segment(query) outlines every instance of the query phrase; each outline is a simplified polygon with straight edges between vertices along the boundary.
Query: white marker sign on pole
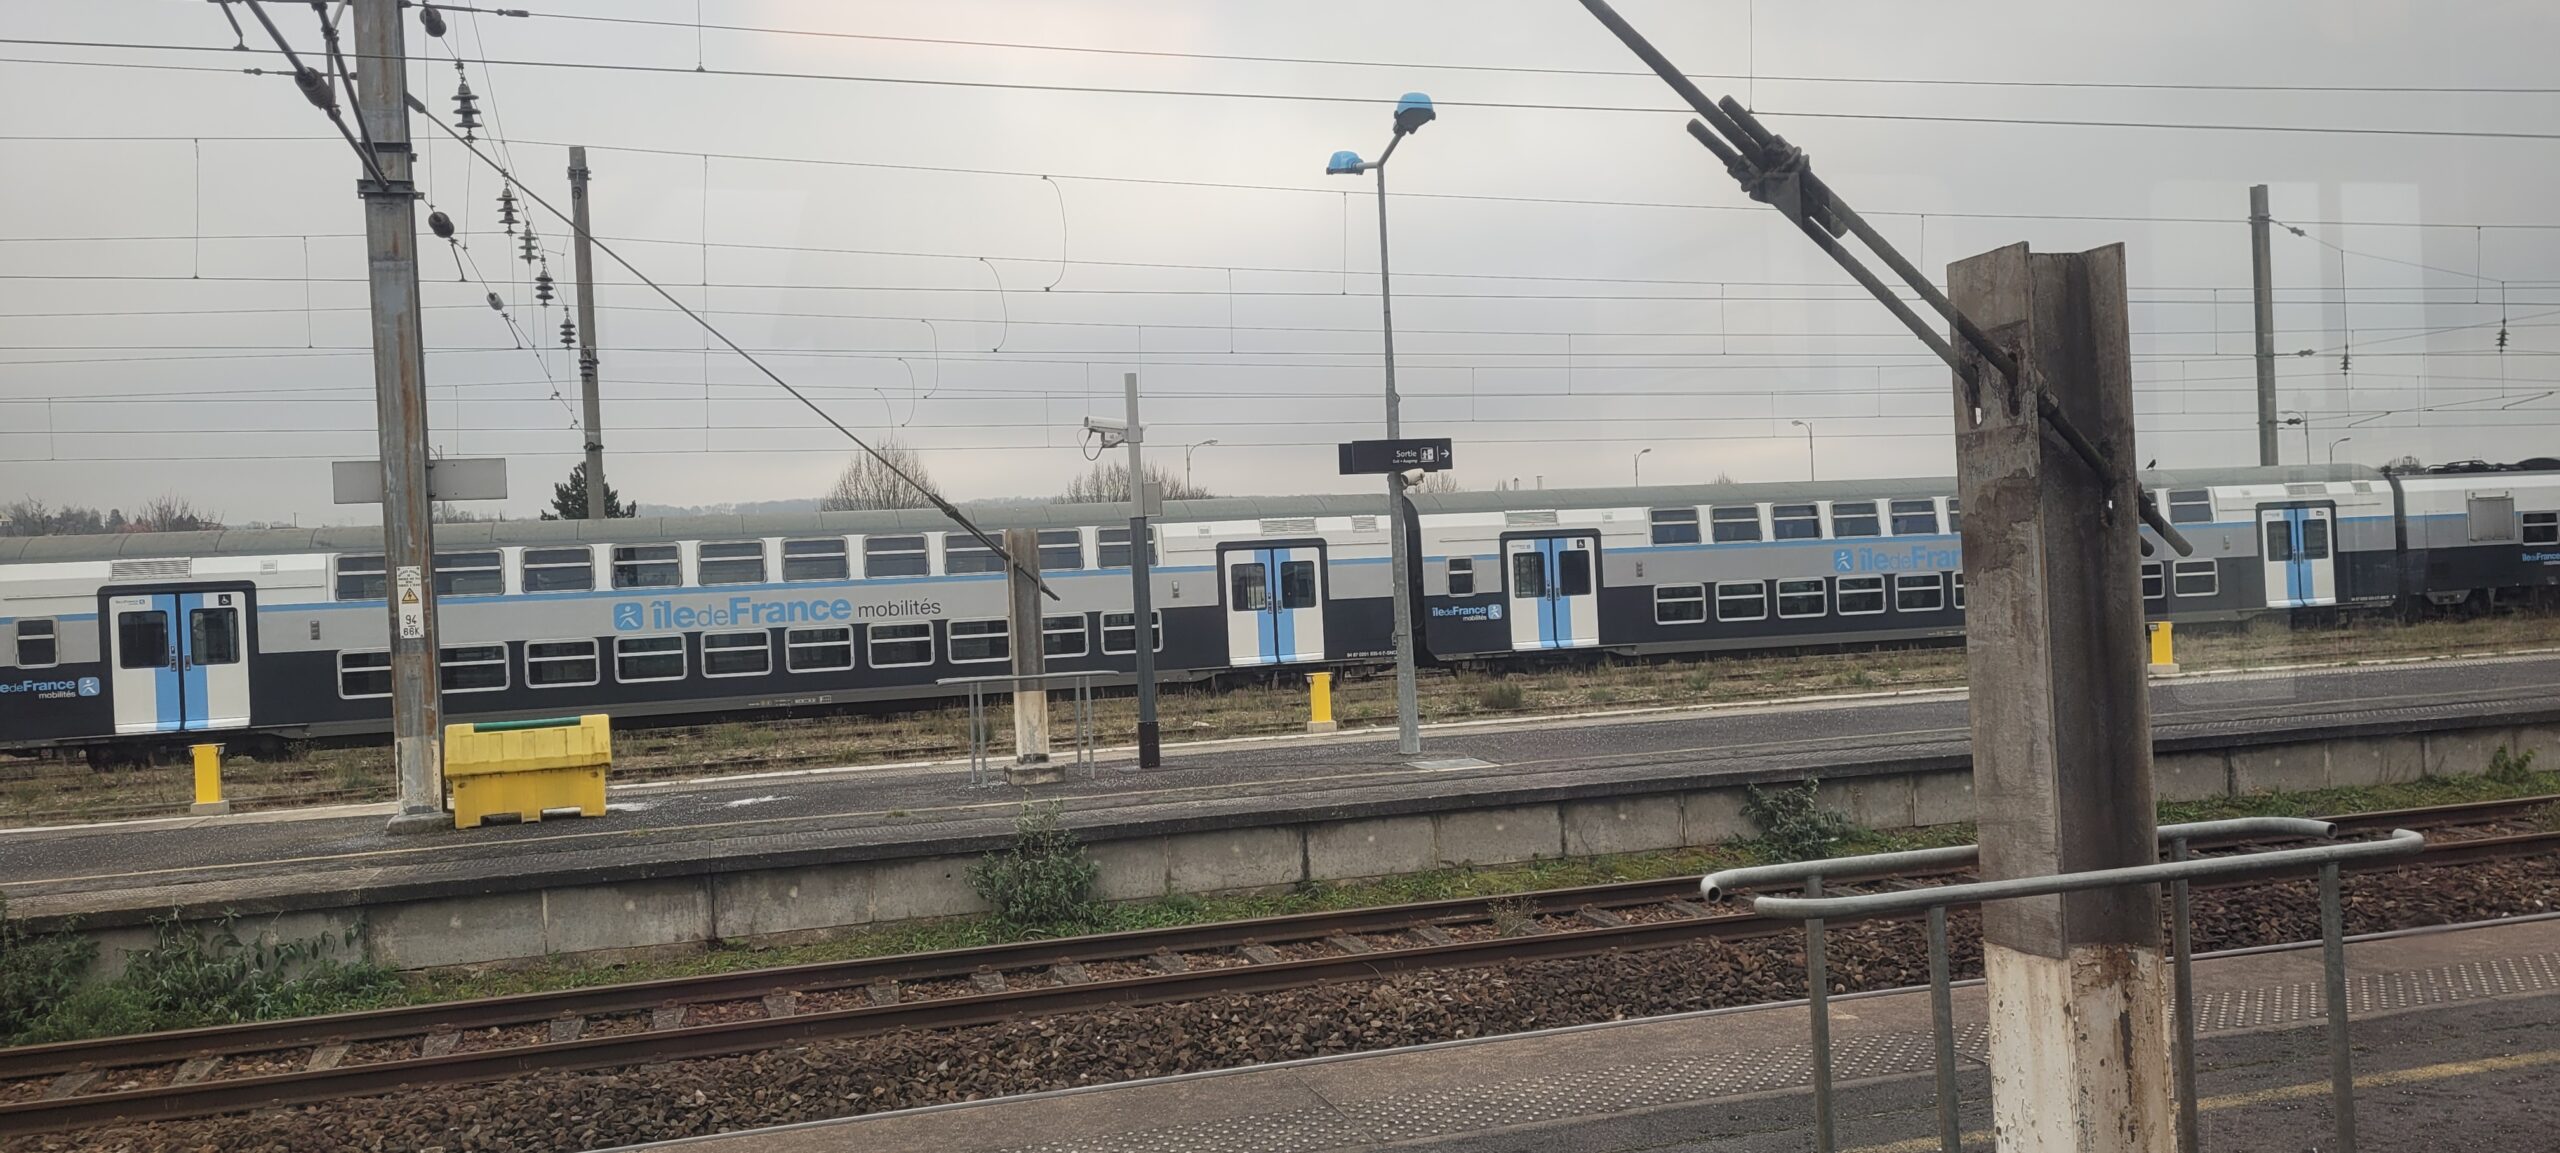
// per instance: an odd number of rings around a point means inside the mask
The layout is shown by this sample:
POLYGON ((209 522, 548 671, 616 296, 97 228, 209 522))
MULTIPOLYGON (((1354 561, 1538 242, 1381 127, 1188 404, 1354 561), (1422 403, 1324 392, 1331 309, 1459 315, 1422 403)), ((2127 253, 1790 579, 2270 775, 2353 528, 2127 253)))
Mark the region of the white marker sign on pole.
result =
POLYGON ((395 592, 399 637, 406 640, 424 639, 425 631, 425 609, 422 571, 420 566, 400 566, 396 569, 395 592))

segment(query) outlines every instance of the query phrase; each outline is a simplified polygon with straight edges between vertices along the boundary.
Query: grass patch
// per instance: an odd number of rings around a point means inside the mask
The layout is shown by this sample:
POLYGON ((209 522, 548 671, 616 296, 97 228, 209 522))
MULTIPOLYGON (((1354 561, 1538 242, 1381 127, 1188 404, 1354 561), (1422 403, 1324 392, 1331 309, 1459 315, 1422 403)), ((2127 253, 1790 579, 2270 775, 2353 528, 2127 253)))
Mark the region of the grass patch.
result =
POLYGON ((2482 775, 2428 776, 2405 782, 2289 792, 2267 792, 2189 802, 2170 802, 2159 805, 2161 824, 2257 816, 2307 817, 2508 799, 2560 793, 2560 772, 2526 770, 2501 780, 2482 775))
POLYGON ((242 941, 230 919, 206 928, 185 928, 172 919, 155 922, 155 943, 126 955, 124 971, 109 980, 86 980, 97 953, 94 941, 69 933, 33 937, 0 921, 0 1035, 10 1045, 55 1042, 97 1036, 163 1031, 264 1019, 311 1016, 384 1004, 403 988, 397 973, 371 963, 342 961, 333 954, 353 941, 352 930, 343 940, 242 941))

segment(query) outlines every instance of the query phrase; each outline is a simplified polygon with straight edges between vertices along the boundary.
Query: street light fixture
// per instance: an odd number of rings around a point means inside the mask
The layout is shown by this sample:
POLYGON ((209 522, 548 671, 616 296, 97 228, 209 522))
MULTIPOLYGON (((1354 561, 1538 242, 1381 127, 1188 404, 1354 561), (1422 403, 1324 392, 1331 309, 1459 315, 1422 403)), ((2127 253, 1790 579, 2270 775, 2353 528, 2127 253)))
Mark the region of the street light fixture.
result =
POLYGON ((2351 437, 2341 437, 2331 442, 2328 448, 2328 462, 2334 466, 2336 457, 2336 449, 2340 445, 2351 441, 2355 438, 2351 437))
POLYGON ((1641 487, 1641 458, 1654 450, 1650 447, 1646 447, 1634 454, 1632 461, 1634 472, 1634 483, 1636 487, 1641 487))
POLYGON ((1213 438, 1208 440, 1187 445, 1185 449, 1185 458, 1184 485, 1187 490, 1191 487, 1192 475, 1192 454, 1197 448, 1217 445, 1221 442, 1213 438))
POLYGON ((1810 422, 1799 420, 1791 420, 1790 424, 1804 429, 1807 441, 1808 461, 1808 481, 1818 480, 1815 458, 1814 425, 1810 422))
MULTIPOLYGON (((1375 161, 1363 161, 1355 151, 1337 151, 1331 156, 1325 170, 1328 175, 1356 175, 1374 171, 1380 228, 1380 275, 1386 438, 1392 441, 1400 436, 1400 403, 1395 384, 1385 177, 1385 167, 1403 139, 1437 117, 1429 96, 1413 91, 1398 99, 1390 143, 1375 161)), ((1402 477, 1391 472, 1386 478, 1393 582, 1393 635, 1395 644, 1400 754, 1410 755, 1420 753, 1412 616, 1410 565, 1402 477)))

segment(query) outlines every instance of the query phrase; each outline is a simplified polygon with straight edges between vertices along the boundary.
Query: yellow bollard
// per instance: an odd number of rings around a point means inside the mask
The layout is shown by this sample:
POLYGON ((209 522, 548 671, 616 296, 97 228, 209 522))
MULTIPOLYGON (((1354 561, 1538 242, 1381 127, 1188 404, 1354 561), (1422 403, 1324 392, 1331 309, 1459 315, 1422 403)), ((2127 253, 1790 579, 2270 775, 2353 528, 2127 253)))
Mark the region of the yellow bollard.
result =
POLYGON ((1333 714, 1331 695, 1331 685, 1333 674, 1329 672, 1315 672, 1308 675, 1310 687, 1310 719, 1307 730, 1311 733, 1323 733, 1335 731, 1337 727, 1333 714))
POLYGON ((197 815, 222 815, 230 812, 230 803, 223 797, 221 781, 221 759, 223 746, 219 744, 199 744, 191 747, 193 759, 195 787, 195 800, 190 812, 197 815))
POLYGON ((2166 674, 2179 672, 2179 667, 2174 658, 2173 643, 2173 622, 2162 621, 2150 623, 2150 660, 2149 671, 2154 674, 2166 674))

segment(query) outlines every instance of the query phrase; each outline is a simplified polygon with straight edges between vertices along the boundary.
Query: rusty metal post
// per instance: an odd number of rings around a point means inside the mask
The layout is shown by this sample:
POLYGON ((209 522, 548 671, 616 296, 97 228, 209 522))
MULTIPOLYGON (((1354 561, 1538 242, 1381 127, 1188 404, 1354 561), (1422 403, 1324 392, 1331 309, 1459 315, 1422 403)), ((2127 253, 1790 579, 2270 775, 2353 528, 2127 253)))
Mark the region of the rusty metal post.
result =
POLYGON ((392 682, 393 746, 399 808, 388 826, 392 832, 418 832, 445 826, 441 756, 442 713, 438 680, 431 505, 415 219, 403 32, 397 0, 353 0, 353 41, 361 69, 358 108, 383 181, 358 180, 365 206, 380 460, 383 471, 383 519, 392 682))
MULTIPOLYGON (((2047 399, 2110 461, 2136 460, 2123 247, 2034 255, 2022 243, 1960 261, 1948 272, 1952 302, 2019 366, 2014 378, 1983 362, 1967 342, 1957 343, 1971 370, 1955 380, 1956 443, 1967 581, 1967 660, 1983 878, 1995 880, 2144 865, 2157 860, 2135 482, 2129 468, 2104 479, 2039 416, 2047 399)), ((2003 1147, 2070 1153, 2167 1153, 2175 1144, 2171 1031, 2157 889, 2140 887, 1993 902, 1983 910, 1995 1125, 2003 1147)))

